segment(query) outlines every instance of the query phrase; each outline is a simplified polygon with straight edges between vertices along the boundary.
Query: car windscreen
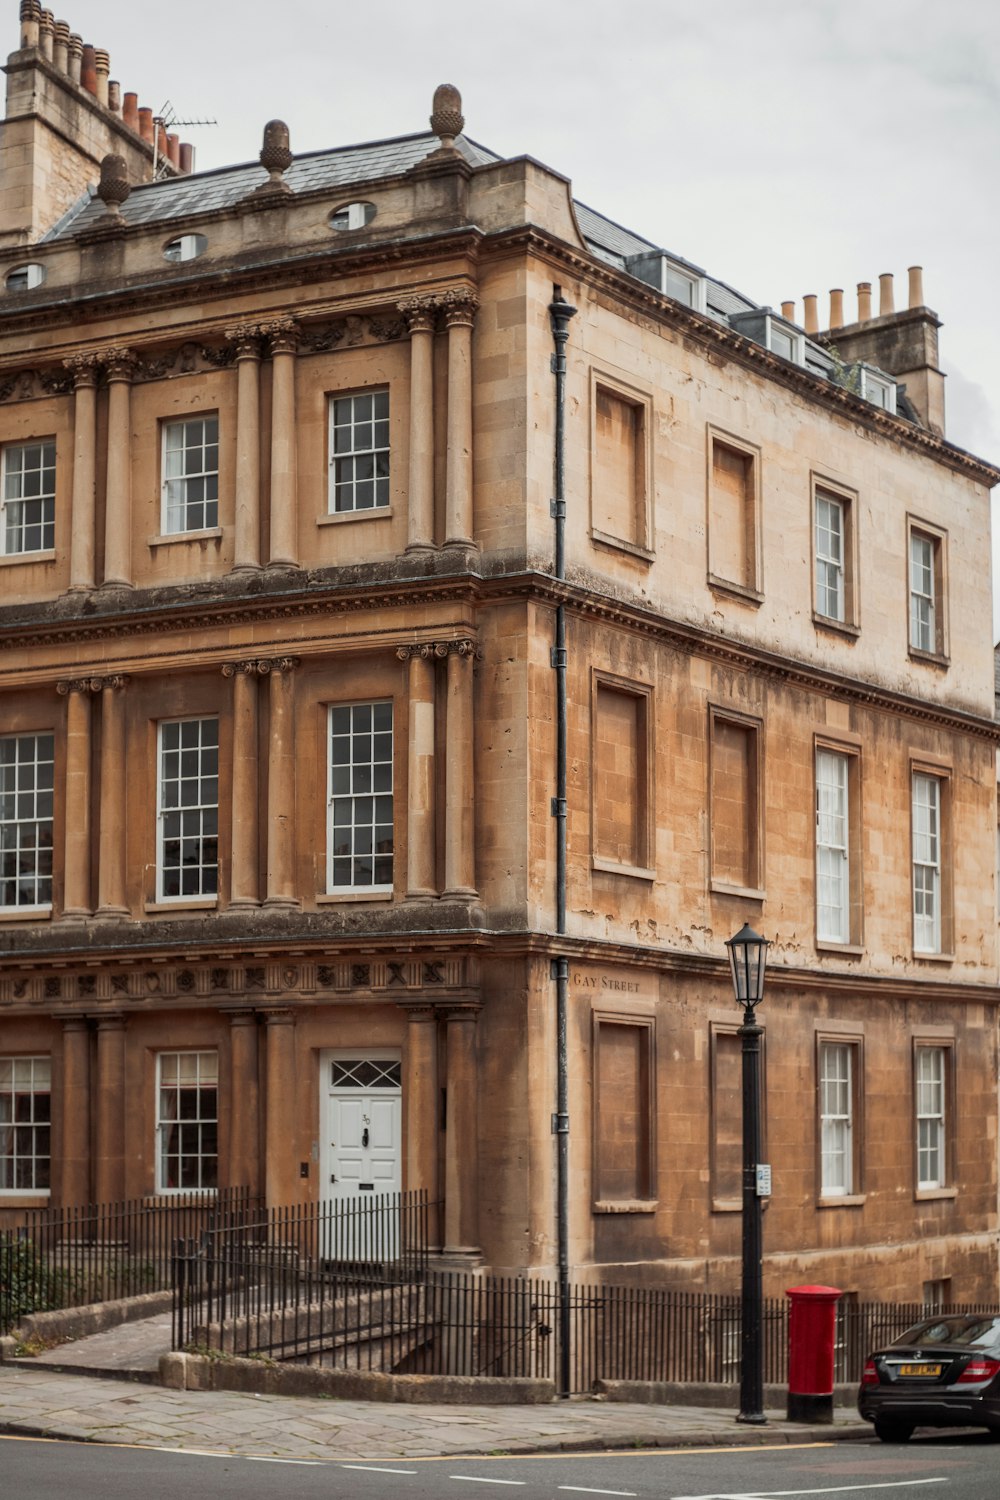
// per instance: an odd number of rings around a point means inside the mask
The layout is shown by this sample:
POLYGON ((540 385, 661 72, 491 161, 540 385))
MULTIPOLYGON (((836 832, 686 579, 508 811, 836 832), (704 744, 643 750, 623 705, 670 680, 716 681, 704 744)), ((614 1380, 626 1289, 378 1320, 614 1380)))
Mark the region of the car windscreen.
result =
POLYGON ((945 1317, 915 1325, 894 1342, 901 1345, 913 1344, 963 1346, 979 1348, 1000 1345, 1000 1317, 971 1318, 967 1316, 945 1317))

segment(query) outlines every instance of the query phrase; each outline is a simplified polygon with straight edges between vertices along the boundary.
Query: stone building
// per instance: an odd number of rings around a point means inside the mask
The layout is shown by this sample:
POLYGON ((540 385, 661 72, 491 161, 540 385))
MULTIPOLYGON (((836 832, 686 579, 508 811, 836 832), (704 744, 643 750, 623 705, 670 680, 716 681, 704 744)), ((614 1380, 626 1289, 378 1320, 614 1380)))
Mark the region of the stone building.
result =
MULTIPOLYGON (((501 158, 465 137, 457 94, 440 89, 428 133, 294 157, 279 121, 267 127, 259 164, 153 179, 148 146, 99 94, 82 101, 92 128, 62 177, 95 181, 92 140, 106 142, 100 182, 69 202, 39 188, 48 134, 34 123, 39 170, 0 220, 0 1114, 0 1223, 44 1201, 68 1204, 246 1183, 278 1205, 420 1187, 442 1206, 436 1239, 448 1263, 548 1270, 555 1262, 556 991, 552 960, 568 958, 569 1261, 580 1274, 725 1290, 739 1279, 739 1055, 724 941, 747 919, 773 941, 766 1001, 767 1289, 828 1280, 862 1297, 995 1295, 997 1267, 997 984, 994 897, 995 748, 989 620, 988 491, 998 472, 945 440, 936 323, 912 274, 910 308, 860 306, 857 323, 818 331, 815 301, 777 313, 574 201, 568 180, 529 157, 501 158), (558 933, 556 642, 556 611, 564 623, 567 694, 565 936, 558 933), (552 306, 568 325, 564 437, 565 578, 554 565, 556 416, 552 306)), ((82 84, 50 62, 30 4, 10 87, 33 72, 78 105, 82 84)), ((2 129, 0 159, 27 125, 14 115, 2 129)))

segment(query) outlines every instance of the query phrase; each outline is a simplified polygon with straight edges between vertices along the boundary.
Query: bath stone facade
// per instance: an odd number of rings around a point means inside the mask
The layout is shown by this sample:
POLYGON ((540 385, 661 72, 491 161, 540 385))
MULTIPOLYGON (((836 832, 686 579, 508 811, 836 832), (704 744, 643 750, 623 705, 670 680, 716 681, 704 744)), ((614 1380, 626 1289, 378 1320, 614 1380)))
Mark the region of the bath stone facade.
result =
MULTIPOLYGON (((0 813, 0 1224, 44 1202, 72 1204, 245 1184, 277 1206, 424 1187, 443 1262, 542 1272, 555 1264, 555 957, 569 960, 570 1261, 577 1276, 723 1290, 737 1285, 739 1252, 739 1053, 724 941, 748 919, 773 941, 766 998, 766 1141, 775 1190, 766 1215, 766 1289, 829 1281, 860 1297, 995 1296, 997 1261, 996 795, 987 498, 997 471, 948 444, 922 395, 895 377, 889 338, 840 353, 809 331, 574 202, 568 179, 526 157, 501 158, 465 137, 455 91, 438 97, 430 133, 295 157, 279 121, 268 125, 260 165, 147 182, 115 138, 98 189, 40 238, 3 252, 2 276, 29 258, 45 275, 0 296, 0 813), (556 293, 570 305, 565 426, 566 580, 553 570, 555 404, 550 313, 556 293), (568 681, 566 924, 557 939, 554 626, 564 606, 568 681)), ((28 35, 15 59, 50 76, 42 44, 28 35)), ((0 230, 19 237, 36 218, 6 204, 0 230)))

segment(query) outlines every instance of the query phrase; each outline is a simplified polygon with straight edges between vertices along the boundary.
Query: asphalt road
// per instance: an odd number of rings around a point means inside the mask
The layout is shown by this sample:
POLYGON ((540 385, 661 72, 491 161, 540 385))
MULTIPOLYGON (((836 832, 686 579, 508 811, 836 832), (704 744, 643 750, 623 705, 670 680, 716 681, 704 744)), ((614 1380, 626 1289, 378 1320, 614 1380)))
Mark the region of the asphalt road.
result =
POLYGON ((768 1500, 828 1496, 836 1500, 997 1500, 1000 1451, 984 1434, 917 1439, 903 1448, 873 1442, 625 1453, 384 1461, 296 1461, 0 1437, 0 1492, 5 1500, 196 1500, 273 1500, 276 1488, 286 1500, 484 1500, 490 1496, 524 1500, 571 1500, 575 1497, 615 1497, 639 1500, 768 1500))

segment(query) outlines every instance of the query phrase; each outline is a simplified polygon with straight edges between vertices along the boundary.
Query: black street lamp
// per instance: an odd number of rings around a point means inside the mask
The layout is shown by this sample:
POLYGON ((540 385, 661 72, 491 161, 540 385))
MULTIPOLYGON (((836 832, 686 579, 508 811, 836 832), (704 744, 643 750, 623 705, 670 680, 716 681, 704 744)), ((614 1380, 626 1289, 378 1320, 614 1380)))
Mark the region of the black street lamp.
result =
POLYGON ((743 1146, 741 1362, 739 1422, 758 1425, 766 1422, 763 1407, 762 1199, 770 1194, 770 1171, 761 1162, 761 1039, 764 1033, 756 1021, 756 1006, 762 1001, 768 942, 745 923, 739 932, 725 943, 729 953, 735 999, 744 1008, 743 1023, 738 1033, 742 1041, 743 1146))

